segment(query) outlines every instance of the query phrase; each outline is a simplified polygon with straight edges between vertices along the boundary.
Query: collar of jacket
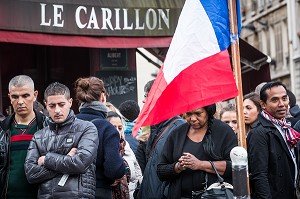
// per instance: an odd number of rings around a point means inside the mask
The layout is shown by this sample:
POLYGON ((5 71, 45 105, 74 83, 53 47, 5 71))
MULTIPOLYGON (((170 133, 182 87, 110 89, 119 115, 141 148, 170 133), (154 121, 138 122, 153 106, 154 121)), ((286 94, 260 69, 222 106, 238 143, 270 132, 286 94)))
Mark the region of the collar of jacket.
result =
MULTIPOLYGON (((15 118, 15 113, 13 113, 13 114, 7 117, 3 120, 1 124, 1 128, 5 131, 9 130, 14 118, 15 118)), ((38 128, 41 129, 44 127, 44 124, 46 117, 45 115, 41 113, 34 110, 37 122, 38 128)))
MULTIPOLYGON (((262 116, 261 113, 259 113, 258 118, 258 122, 254 123, 253 129, 254 128, 260 125, 261 125, 265 127, 267 127, 276 128, 276 127, 273 123, 262 116)), ((287 122, 291 122, 290 121, 287 117, 286 120, 287 122)))
POLYGON ((89 114, 96 115, 100 117, 102 118, 100 119, 104 119, 106 118, 106 114, 103 112, 99 111, 89 108, 81 108, 80 110, 80 114, 89 114))
POLYGON ((75 115, 73 111, 74 110, 70 110, 69 114, 65 121, 62 123, 55 123, 50 117, 49 122, 49 128, 54 131, 59 129, 65 126, 69 125, 73 123, 75 119, 75 115))

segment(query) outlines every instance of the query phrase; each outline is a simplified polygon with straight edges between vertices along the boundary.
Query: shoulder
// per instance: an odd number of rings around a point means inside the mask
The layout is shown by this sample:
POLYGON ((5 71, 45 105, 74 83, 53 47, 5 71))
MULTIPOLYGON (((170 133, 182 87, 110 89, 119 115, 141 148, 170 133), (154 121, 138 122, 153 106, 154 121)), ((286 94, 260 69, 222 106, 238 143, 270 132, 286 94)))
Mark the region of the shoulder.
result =
POLYGON ((96 129, 94 124, 92 122, 83 120, 76 118, 75 118, 74 122, 75 126, 76 126, 82 129, 92 128, 96 129))
POLYGON ((213 119, 212 130, 214 131, 221 132, 226 134, 227 133, 234 134, 235 136, 234 132, 231 127, 227 124, 218 119, 213 119))
POLYGON ((13 120, 14 116, 14 115, 15 114, 11 115, 5 118, 1 123, 1 128, 5 131, 9 130, 10 128, 10 126, 13 120))
POLYGON ((175 138, 177 137, 186 136, 186 134, 189 128, 189 124, 185 122, 184 122, 170 130, 171 131, 170 134, 169 138, 170 137, 175 138))
POLYGON ((293 127, 296 131, 300 132, 300 120, 297 122, 296 123, 293 127))
POLYGON ((90 121, 95 125, 97 129, 100 128, 115 128, 112 124, 105 119, 100 118, 96 118, 98 119, 94 119, 90 121))
POLYGON ((91 121, 96 127, 99 133, 108 134, 110 134, 115 133, 119 135, 119 134, 115 127, 109 122, 105 119, 97 118, 99 119, 95 119, 91 121))
POLYGON ((272 132, 277 130, 275 126, 274 125, 272 129, 271 126, 265 126, 260 122, 258 121, 252 129, 250 129, 250 131, 246 139, 247 139, 248 146, 254 144, 255 145, 259 143, 263 143, 267 141, 269 135, 272 135, 272 132))
POLYGON ((39 130, 34 133, 34 138, 37 139, 44 139, 42 138, 48 136, 51 131, 49 128, 49 126, 48 126, 44 128, 39 130))
POLYGON ((214 118, 213 121, 213 127, 216 128, 223 128, 227 129, 229 127, 230 129, 230 126, 218 119, 214 118))

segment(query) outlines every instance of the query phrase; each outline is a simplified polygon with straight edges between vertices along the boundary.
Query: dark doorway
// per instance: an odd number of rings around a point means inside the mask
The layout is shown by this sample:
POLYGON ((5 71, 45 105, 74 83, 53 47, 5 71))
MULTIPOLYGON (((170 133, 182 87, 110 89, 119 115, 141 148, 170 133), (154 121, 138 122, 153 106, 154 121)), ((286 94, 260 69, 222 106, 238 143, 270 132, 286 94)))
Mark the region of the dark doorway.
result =
MULTIPOLYGON (((11 78, 17 75, 24 74, 32 77, 35 83, 35 89, 39 91, 38 101, 42 102, 44 89, 51 83, 57 81, 67 85, 70 89, 72 98, 74 98, 74 81, 80 77, 85 77, 90 75, 90 48, 62 47, 20 44, 6 43, 0 43, 0 58, 1 90, 0 95, 1 99, 1 103, 0 111, 6 114, 6 110, 10 104, 8 96, 8 84, 11 78)), ((75 103, 74 109, 77 110, 77 104, 75 103)))

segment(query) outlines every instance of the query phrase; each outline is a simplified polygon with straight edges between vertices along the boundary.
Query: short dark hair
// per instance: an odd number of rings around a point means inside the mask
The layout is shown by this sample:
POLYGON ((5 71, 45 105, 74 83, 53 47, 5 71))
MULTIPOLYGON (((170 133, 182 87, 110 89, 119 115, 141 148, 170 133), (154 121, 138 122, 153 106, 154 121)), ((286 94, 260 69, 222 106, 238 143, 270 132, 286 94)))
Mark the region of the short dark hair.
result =
POLYGON ((267 97, 267 95, 266 91, 271 89, 271 88, 276 86, 280 86, 284 87, 284 88, 287 92, 287 89, 285 85, 283 83, 279 82, 269 82, 267 83, 261 88, 260 93, 260 100, 261 100, 266 103, 268 95, 267 97))
POLYGON ((134 121, 138 116, 140 112, 140 110, 139 106, 137 102, 133 100, 127 100, 120 104, 118 108, 120 112, 125 118, 127 120, 130 122, 134 121))
POLYGON ((110 111, 107 113, 107 117, 106 117, 108 120, 113 117, 116 117, 121 119, 122 120, 121 116, 115 112, 114 111, 110 111))
POLYGON ((155 80, 156 79, 154 79, 149 81, 145 84, 144 88, 144 92, 150 93, 148 92, 150 91, 153 84, 155 80))
POLYGON ((287 94, 289 98, 289 102, 290 108, 294 107, 296 104, 296 97, 293 92, 291 92, 288 88, 287 90, 287 94))
POLYGON ((62 84, 58 82, 53 82, 55 83, 51 83, 46 89, 44 93, 44 100, 47 101, 47 98, 50 96, 60 95, 64 95, 69 101, 70 97, 70 91, 68 87, 63 84, 62 84))

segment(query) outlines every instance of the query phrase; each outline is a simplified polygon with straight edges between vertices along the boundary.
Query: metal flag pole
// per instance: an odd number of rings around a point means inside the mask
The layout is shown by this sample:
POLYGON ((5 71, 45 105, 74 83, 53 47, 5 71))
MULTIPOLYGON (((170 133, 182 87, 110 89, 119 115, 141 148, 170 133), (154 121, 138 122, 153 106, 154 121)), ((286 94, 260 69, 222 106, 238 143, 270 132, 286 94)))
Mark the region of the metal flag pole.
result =
MULTIPOLYGON (((242 80, 241 73, 240 56, 238 35, 237 14, 237 9, 236 0, 228 0, 228 5, 230 25, 231 45, 231 49, 232 63, 234 75, 239 94, 235 99, 236 103, 237 116, 239 132, 238 130, 238 137, 239 145, 246 151, 247 148, 246 143, 246 133, 244 121, 243 106, 243 101, 242 80)), ((234 194, 235 198, 244 199, 249 198, 250 192, 249 188, 248 167, 247 162, 243 161, 239 161, 240 154, 237 152, 241 152, 241 154, 245 154, 240 150, 234 151, 235 147, 232 152, 236 155, 231 156, 233 164, 232 167, 233 182, 234 188, 234 194)), ((244 157, 241 159, 247 159, 247 151, 245 155, 241 155, 244 157)))

